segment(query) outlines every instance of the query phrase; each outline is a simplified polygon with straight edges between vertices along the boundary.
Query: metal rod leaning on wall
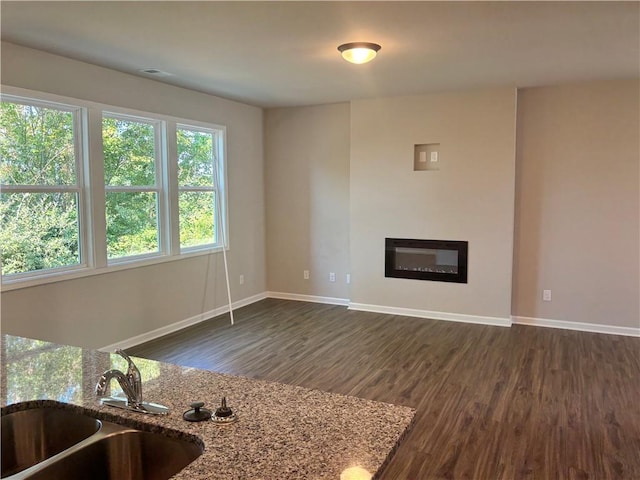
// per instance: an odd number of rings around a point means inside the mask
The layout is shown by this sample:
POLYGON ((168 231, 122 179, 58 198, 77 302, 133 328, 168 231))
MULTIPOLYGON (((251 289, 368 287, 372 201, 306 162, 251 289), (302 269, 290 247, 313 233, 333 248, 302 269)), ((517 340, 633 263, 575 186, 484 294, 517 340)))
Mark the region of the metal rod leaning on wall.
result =
POLYGON ((221 194, 219 175, 220 171, 216 156, 214 160, 214 179, 216 190, 216 208, 218 215, 218 219, 222 236, 222 243, 223 261, 224 265, 228 300, 231 325, 234 325, 234 321, 233 308, 230 287, 229 275, 226 251, 227 240, 225 224, 224 218, 222 214, 222 210, 220 198, 221 194))

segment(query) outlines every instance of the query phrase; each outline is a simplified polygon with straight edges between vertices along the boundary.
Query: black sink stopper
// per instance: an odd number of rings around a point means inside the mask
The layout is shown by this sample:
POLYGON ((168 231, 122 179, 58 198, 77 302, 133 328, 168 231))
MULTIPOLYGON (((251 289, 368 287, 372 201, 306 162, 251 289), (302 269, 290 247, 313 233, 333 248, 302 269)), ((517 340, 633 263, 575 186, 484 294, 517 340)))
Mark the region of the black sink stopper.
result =
POLYGON ((204 402, 195 402, 190 404, 193 409, 184 412, 183 416, 184 420, 192 422, 198 422, 203 421, 210 420, 212 416, 212 412, 208 409, 202 408, 204 406, 204 402))

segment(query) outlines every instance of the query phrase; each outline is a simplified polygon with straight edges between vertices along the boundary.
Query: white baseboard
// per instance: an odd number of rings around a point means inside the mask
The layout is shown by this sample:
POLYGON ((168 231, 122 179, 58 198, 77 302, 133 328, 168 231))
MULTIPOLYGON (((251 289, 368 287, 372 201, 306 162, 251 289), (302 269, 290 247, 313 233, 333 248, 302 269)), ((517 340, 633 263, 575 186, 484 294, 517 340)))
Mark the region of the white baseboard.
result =
MULTIPOLYGON (((126 339, 116 343, 99 348, 100 351, 111 352, 118 348, 123 349, 130 348, 180 330, 228 312, 230 307, 226 305, 217 308, 154 330, 126 339)), ((232 303, 233 309, 239 308, 267 298, 266 292, 258 294, 232 303)))
MULTIPOLYGON (((536 318, 519 316, 513 316, 509 318, 493 317, 471 315, 368 304, 350 303, 349 299, 267 291, 233 302, 233 310, 266 299, 271 298, 346 306, 351 310, 365 311, 370 312, 448 321, 505 327, 509 327, 513 324, 582 331, 596 333, 640 337, 640 328, 624 327, 536 318)), ((150 341, 228 312, 230 308, 226 305, 171 324, 98 349, 102 351, 111 352, 117 348, 126 349, 150 341)))
POLYGON ((349 309, 352 310, 366 311, 371 312, 414 317, 448 321, 479 324, 492 326, 511 327, 511 318, 507 318, 480 316, 463 314, 424 310, 366 304, 356 303, 349 303, 349 309))
POLYGON ((518 316, 513 316, 512 319, 514 324, 551 328, 573 330, 596 333, 618 335, 640 337, 640 328, 624 327, 596 324, 566 321, 547 319, 518 316))
POLYGON ((349 305, 349 300, 347 299, 332 297, 326 297, 310 295, 297 294, 277 292, 270 292, 266 292, 266 297, 279 299, 310 302, 315 303, 329 304, 345 306, 349 305))

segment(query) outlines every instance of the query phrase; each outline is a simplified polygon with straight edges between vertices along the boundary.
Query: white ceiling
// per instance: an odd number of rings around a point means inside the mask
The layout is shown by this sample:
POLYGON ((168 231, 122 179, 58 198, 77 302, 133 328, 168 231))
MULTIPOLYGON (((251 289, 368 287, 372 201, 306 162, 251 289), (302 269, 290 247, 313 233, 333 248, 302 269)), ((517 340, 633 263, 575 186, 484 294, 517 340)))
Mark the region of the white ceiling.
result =
POLYGON ((139 69, 154 68, 171 73, 160 81, 265 107, 322 104, 376 96, 402 95, 493 86, 525 87, 597 79, 640 77, 640 2, 628 2, 170 2, 1 2, 1 39, 141 76, 139 69), (370 41, 383 45, 378 57, 370 64, 355 66, 341 59, 336 46, 349 41, 370 41))

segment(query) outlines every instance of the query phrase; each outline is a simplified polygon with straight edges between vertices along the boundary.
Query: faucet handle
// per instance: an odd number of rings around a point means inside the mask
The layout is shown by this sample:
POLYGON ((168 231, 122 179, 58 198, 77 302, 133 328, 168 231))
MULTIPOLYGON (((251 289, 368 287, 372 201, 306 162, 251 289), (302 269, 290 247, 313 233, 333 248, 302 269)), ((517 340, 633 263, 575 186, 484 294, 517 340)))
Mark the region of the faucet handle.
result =
POLYGON ((142 379, 141 372, 130 357, 121 349, 116 349, 115 353, 119 355, 127 361, 128 365, 127 373, 126 375, 130 383, 131 388, 134 393, 136 403, 142 403, 142 379))
POLYGON ((119 355, 127 361, 129 366, 134 365, 132 359, 121 349, 117 349, 116 348, 115 353, 119 355))
POLYGON ((139 370, 131 358, 121 349, 117 349, 116 348, 115 353, 119 355, 127 361, 128 365, 128 369, 127 374, 130 375, 140 376, 140 374, 139 370))

